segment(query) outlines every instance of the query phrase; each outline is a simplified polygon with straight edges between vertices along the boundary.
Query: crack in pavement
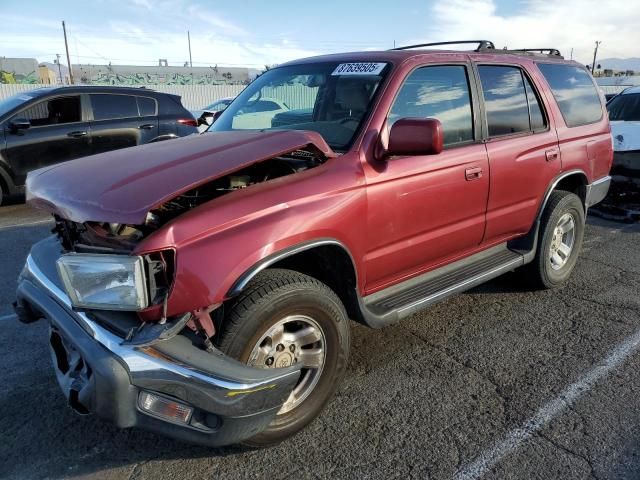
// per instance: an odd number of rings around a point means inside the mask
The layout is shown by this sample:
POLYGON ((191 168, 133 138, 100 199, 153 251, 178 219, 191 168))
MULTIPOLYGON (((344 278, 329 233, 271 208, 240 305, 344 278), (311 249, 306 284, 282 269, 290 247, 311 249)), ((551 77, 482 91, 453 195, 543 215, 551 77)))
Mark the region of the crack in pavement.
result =
POLYGON ((556 441, 552 439, 545 434, 540 431, 534 435, 546 441, 556 448, 566 453, 571 456, 575 457, 584 461, 588 466, 590 470, 591 477, 596 480, 600 478, 596 475, 594 466, 590 458, 585 455, 579 453, 568 448, 556 441))

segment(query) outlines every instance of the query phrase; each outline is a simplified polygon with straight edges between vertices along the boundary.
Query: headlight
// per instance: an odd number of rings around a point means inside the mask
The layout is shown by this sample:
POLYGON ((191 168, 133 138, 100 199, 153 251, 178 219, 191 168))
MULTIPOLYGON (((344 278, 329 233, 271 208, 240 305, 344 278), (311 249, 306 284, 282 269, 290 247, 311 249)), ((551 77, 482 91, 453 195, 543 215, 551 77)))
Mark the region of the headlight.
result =
POLYGON ((136 256, 97 254, 67 254, 58 259, 57 264, 58 271, 67 292, 74 306, 82 308, 134 311, 142 309, 148 306, 148 299, 143 258, 136 256))

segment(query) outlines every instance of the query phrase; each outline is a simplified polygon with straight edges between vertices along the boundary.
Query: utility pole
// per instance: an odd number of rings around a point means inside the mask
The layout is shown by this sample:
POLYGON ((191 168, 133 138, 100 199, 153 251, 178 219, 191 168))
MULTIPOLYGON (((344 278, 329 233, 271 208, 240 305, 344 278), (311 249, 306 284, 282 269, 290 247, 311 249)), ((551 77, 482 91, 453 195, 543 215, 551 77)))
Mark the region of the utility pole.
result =
POLYGON ((57 59, 56 62, 58 66, 60 82, 60 84, 63 84, 63 80, 61 71, 60 58, 60 54, 56 54, 57 59))
POLYGON ((570 60, 573 60, 573 50, 574 50, 572 46, 570 54, 570 60))
POLYGON ((597 41, 596 40, 595 45, 593 60, 591 71, 592 75, 593 75, 595 71, 597 54, 598 48, 601 43, 601 41, 597 41))
POLYGON ((69 78, 70 84, 74 84, 73 76, 72 72, 72 68, 70 60, 68 45, 67 38, 65 22, 63 20, 62 23, 65 45, 67 61, 68 62, 69 78))

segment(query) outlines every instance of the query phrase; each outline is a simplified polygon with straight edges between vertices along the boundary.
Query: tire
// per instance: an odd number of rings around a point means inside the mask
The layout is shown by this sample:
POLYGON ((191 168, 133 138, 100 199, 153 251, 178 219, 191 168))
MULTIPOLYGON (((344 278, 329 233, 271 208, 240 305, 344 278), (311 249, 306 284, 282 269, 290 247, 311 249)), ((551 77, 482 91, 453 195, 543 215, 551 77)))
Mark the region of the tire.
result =
POLYGON ((542 216, 536 254, 533 261, 521 269, 521 274, 526 283, 535 288, 542 289, 552 289, 562 286, 570 277, 579 256, 583 239, 585 223, 585 211, 582 202, 578 196, 570 192, 559 190, 552 192, 542 216), (572 242, 569 241, 569 231, 561 234, 561 230, 565 230, 573 226, 572 242), (567 256, 567 243, 571 243, 570 251, 567 256), (559 257, 551 256, 555 252, 559 257))
POLYGON ((266 430, 243 442, 251 447, 266 447, 280 442, 297 433, 317 417, 331 397, 346 370, 350 347, 350 333, 348 317, 341 301, 329 287, 314 278, 294 271, 281 269, 267 269, 256 276, 229 307, 216 343, 220 350, 241 362, 265 368, 277 368, 300 362, 311 365, 322 365, 318 368, 303 368, 300 379, 293 393, 266 430), (286 343, 297 337, 303 338, 298 343, 286 343), (280 323, 285 334, 280 333, 280 323))
POLYGON ((2 181, 0 181, 0 205, 1 207, 5 198, 5 193, 3 187, 2 181))

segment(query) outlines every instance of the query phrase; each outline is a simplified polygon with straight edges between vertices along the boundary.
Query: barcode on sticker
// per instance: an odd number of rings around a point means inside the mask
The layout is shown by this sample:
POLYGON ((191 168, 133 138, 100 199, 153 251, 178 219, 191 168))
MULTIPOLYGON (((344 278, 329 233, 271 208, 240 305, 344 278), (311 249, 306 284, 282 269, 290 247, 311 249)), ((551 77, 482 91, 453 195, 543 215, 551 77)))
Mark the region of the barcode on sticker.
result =
POLYGON ((378 75, 383 70, 387 63, 343 63, 338 65, 334 71, 333 70, 332 76, 343 75, 378 75))

